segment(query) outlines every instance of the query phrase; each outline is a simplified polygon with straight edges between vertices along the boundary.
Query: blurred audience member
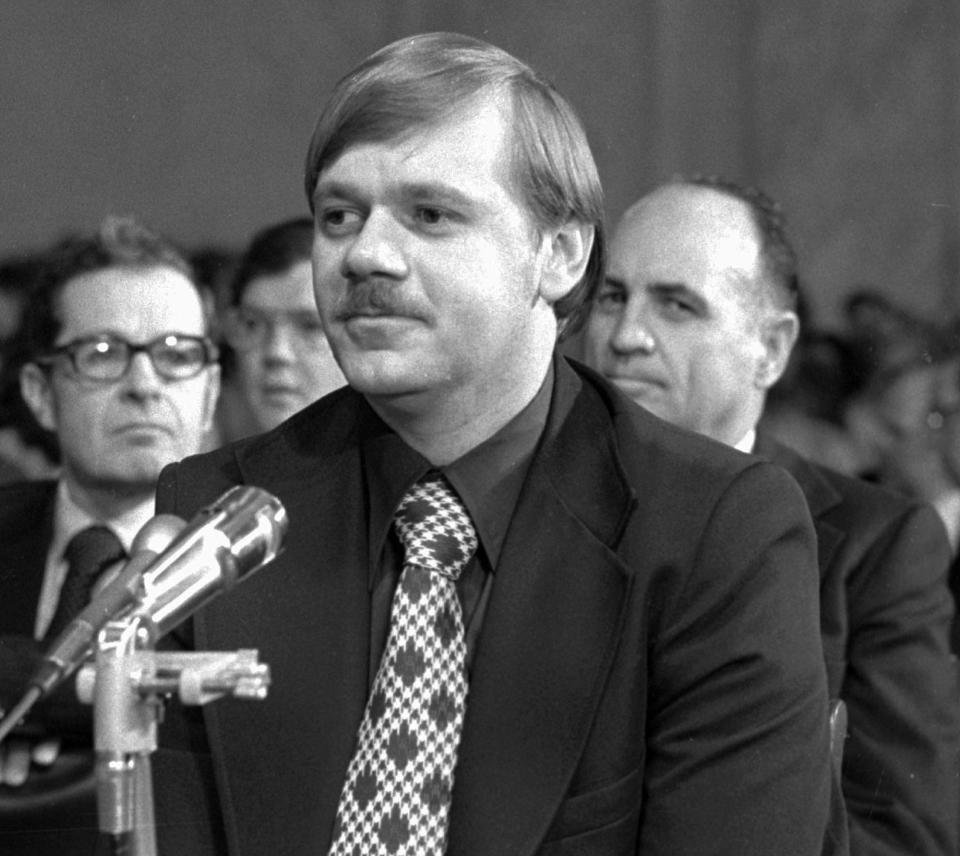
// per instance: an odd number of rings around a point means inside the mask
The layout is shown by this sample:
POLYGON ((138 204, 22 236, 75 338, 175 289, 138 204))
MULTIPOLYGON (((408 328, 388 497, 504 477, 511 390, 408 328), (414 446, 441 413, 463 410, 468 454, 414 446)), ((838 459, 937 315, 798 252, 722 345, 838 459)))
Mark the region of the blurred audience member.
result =
POLYGON ((255 235, 236 268, 229 291, 229 303, 223 321, 227 349, 223 355, 225 382, 217 416, 223 442, 271 429, 308 404, 346 382, 326 339, 314 298, 310 257, 313 243, 313 221, 307 217, 288 220, 268 227, 255 235))
POLYGON ((848 475, 856 475, 862 468, 859 451, 847 432, 844 422, 846 404, 857 388, 857 379, 853 371, 851 348, 841 335, 819 331, 812 326, 803 301, 797 301, 800 332, 784 374, 768 393, 764 410, 759 424, 764 431, 812 461, 848 475))
POLYGON ((849 820, 850 852, 856 856, 902 853, 953 856, 957 853, 957 754, 960 738, 960 711, 957 706, 955 662, 949 657, 948 634, 953 611, 946 585, 950 551, 936 513, 922 503, 816 465, 756 429, 770 388, 781 377, 798 334, 796 261, 777 205, 760 192, 717 179, 698 179, 661 185, 629 209, 613 235, 607 279, 599 291, 586 328, 586 353, 590 362, 638 403, 665 419, 781 465, 794 477, 804 493, 818 535, 821 635, 831 698, 843 700, 849 713, 849 735, 843 747, 842 784, 849 820))
POLYGON ((0 483, 29 479, 49 477, 55 474, 58 462, 56 444, 34 421, 20 395, 17 345, 22 316, 43 261, 43 252, 36 252, 10 256, 0 261, 0 483))
POLYGON ((230 303, 230 288, 238 260, 237 254, 232 250, 222 246, 210 244, 196 248, 189 254, 189 261, 194 271, 197 284, 208 293, 218 316, 230 303))
POLYGON ((5 352, 19 329, 23 312, 31 289, 42 261, 42 255, 38 253, 29 253, 9 256, 0 260, 0 352, 5 352))
MULTIPOLYGON (((59 479, 4 485, 0 493, 0 708, 9 708, 22 693, 39 655, 89 600, 100 575, 128 555, 135 535, 154 513, 154 485, 162 467, 200 449, 203 435, 212 420, 219 379, 215 347, 208 335, 208 314, 187 262, 171 245, 129 218, 108 218, 97 233, 66 239, 49 253, 27 306, 20 335, 22 397, 39 424, 57 439, 62 465, 59 479)), ((89 720, 80 716, 68 734, 62 723, 67 703, 54 707, 55 726, 36 707, 24 727, 0 744, 0 851, 4 856, 91 853, 98 836, 89 720), (49 738, 73 749, 58 755, 49 738)))
POLYGON ((960 408, 960 350, 953 332, 916 316, 875 294, 859 293, 852 297, 847 307, 855 358, 866 381, 846 409, 846 425, 859 450, 861 476, 930 502, 940 514, 947 529, 954 553, 960 541, 960 484, 950 465, 950 433, 943 430, 948 418, 960 408))

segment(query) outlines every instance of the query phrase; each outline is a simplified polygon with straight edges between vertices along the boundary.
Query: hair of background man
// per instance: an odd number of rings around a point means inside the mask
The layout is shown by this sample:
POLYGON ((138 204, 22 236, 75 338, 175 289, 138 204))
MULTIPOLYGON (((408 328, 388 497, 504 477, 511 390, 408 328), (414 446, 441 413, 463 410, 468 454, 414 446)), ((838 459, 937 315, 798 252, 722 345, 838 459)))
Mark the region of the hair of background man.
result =
POLYGON ((131 217, 111 215, 105 218, 97 230, 90 234, 73 234, 59 241, 45 255, 23 316, 18 352, 23 363, 48 353, 53 348, 62 326, 59 310, 60 295, 68 282, 80 275, 110 268, 127 268, 142 269, 165 267, 181 273, 194 285, 204 307, 205 320, 209 324, 209 301, 195 281, 192 268, 181 251, 170 242, 131 217))
POLYGON ((603 275, 605 256, 602 188, 583 126, 569 102, 542 76, 504 50, 474 38, 452 33, 431 33, 398 40, 371 55, 337 84, 314 129, 306 160, 305 188, 312 212, 315 186, 320 173, 353 144, 389 141, 442 122, 483 96, 505 91, 511 99, 515 132, 512 171, 520 198, 542 230, 574 222, 594 226, 594 243, 584 275, 574 289, 554 305, 562 338, 578 330, 603 275))
POLYGON ((232 306, 238 306, 250 282, 261 277, 283 274, 295 265, 311 259, 314 233, 313 220, 308 217, 296 217, 268 226, 255 234, 241 257, 231 280, 229 291, 229 301, 232 306))
POLYGON ((778 308, 796 311, 800 292, 796 254, 786 234, 786 217, 779 203, 759 188, 741 184, 720 176, 708 175, 693 175, 676 179, 676 183, 711 189, 740 201, 746 205, 759 237, 761 262, 764 281, 771 285, 770 294, 778 308))

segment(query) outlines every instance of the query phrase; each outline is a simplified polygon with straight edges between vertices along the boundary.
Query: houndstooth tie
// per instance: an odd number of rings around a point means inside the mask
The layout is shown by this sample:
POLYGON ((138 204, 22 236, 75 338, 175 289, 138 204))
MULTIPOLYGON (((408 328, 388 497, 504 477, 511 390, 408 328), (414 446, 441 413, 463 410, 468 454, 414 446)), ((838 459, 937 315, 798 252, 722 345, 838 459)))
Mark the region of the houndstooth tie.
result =
POLYGON ((432 471, 403 497, 393 520, 405 549, 405 563, 393 601, 389 637, 359 731, 357 747, 348 769, 337 813, 330 856, 441 856, 445 850, 454 772, 463 721, 467 690, 463 620, 455 586, 458 577, 478 545, 473 525, 459 498, 441 474, 432 471))

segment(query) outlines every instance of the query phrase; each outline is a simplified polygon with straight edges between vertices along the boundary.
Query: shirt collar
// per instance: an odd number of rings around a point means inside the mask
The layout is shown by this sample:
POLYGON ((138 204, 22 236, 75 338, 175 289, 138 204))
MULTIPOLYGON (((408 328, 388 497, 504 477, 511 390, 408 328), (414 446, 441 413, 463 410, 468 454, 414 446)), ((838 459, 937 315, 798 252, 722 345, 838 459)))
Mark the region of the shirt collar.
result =
MULTIPOLYGON (((460 496, 475 526, 479 542, 488 557, 490 567, 495 568, 528 467, 545 426, 553 395, 554 369, 552 361, 543 382, 533 399, 514 417, 495 434, 441 470, 460 496)), ((428 460, 410 447, 366 406, 360 417, 359 435, 369 507, 370 585, 374 585, 384 544, 391 530, 394 513, 404 495, 432 466, 428 460)))
POLYGON ((442 470, 464 502, 492 567, 496 567, 500 553, 529 464, 544 429, 552 398, 554 370, 552 363, 538 392, 526 407, 491 437, 442 470))
POLYGON ((738 450, 749 454, 753 452, 756 440, 756 429, 752 429, 738 442, 733 446, 738 450))
POLYGON ((62 479, 58 482, 54 516, 53 535, 50 551, 51 556, 61 559, 68 543, 79 531, 93 525, 105 525, 116 534, 128 556, 135 536, 146 522, 152 517, 154 509, 153 500, 149 499, 127 511, 118 517, 107 521, 99 520, 78 505, 71 495, 68 484, 62 479))

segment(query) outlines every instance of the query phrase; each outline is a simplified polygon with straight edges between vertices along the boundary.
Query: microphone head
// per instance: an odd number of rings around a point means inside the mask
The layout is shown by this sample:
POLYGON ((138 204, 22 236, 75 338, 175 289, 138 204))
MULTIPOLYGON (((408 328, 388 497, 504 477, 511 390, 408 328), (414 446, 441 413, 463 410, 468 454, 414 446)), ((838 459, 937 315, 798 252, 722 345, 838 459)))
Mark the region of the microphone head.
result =
POLYGON ((236 580, 240 579, 248 573, 273 560, 280 551, 288 528, 288 519, 285 508, 277 498, 265 490, 250 486, 236 486, 225 493, 212 505, 203 512, 220 518, 218 528, 225 538, 236 565, 236 580))
POLYGON ((278 499, 265 490, 249 486, 235 486, 199 512, 180 532, 143 575, 144 593, 136 613, 150 621, 158 635, 163 635, 218 594, 229 590, 243 578, 274 559, 280 550, 288 527, 286 511, 278 499))
POLYGON ((168 514, 162 514, 153 517, 145 523, 135 536, 131 546, 130 555, 135 555, 144 551, 149 551, 158 555, 164 551, 174 539, 187 525, 186 521, 176 515, 168 514))

